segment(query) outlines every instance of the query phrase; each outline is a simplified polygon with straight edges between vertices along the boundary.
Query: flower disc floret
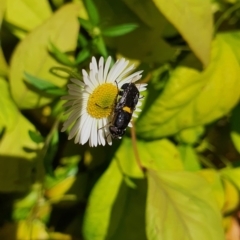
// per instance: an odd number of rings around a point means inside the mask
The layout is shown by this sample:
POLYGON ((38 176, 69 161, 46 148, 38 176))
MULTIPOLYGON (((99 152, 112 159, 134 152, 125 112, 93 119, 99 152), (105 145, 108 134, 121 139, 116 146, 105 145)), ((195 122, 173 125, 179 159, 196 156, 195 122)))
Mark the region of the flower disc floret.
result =
POLYGON ((87 107, 87 112, 94 118, 100 119, 105 117, 105 118, 110 116, 113 110, 118 92, 117 86, 110 83, 106 83, 97 87, 90 96, 88 100, 87 107))

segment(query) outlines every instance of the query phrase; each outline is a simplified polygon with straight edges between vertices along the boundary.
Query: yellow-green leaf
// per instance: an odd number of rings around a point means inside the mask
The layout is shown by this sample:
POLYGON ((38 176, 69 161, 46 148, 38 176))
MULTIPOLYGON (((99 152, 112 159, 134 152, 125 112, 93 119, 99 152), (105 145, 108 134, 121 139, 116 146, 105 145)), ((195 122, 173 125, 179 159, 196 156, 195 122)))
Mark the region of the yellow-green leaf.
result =
POLYGON ((123 178, 116 160, 113 160, 109 167, 98 181, 94 187, 91 193, 90 197, 88 201, 88 205, 85 213, 84 220, 83 229, 84 239, 89 240, 102 240, 106 239, 108 227, 110 223, 111 215, 112 208, 122 182, 123 178))
POLYGON ((36 239, 47 240, 49 239, 49 235, 46 230, 46 228, 43 222, 42 223, 39 219, 35 219, 30 221, 24 220, 18 222, 18 225, 16 233, 16 239, 20 239, 29 240, 36 239))
POLYGON ((210 58, 210 54, 211 42, 213 31, 213 22, 211 6, 211 1, 209 0, 201 1, 203 0, 185 0, 184 2, 180 0, 164 1, 166 0, 152 0, 161 12, 175 27, 179 31, 190 47, 196 55, 202 62, 206 66, 208 65, 210 58))
POLYGON ((237 57, 239 64, 240 62, 240 48, 239 44, 240 38, 240 31, 232 31, 230 32, 226 32, 219 34, 229 45, 232 49, 236 56, 236 59, 237 57))
POLYGON ((0 46, 0 76, 2 76, 6 77, 8 73, 8 66, 5 58, 3 53, 1 45, 0 46))
POLYGON ((0 5, 0 24, 1 26, 2 21, 6 8, 7 4, 7 0, 1 0, 0 5))
POLYGON ((188 128, 183 130, 178 133, 176 137, 179 142, 191 145, 196 144, 197 142, 203 134, 204 132, 204 127, 202 126, 195 126, 197 127, 188 128))
POLYGON ((7 6, 6 11, 5 20, 13 26, 15 26, 18 28, 13 28, 13 33, 17 36, 21 38, 25 37, 26 33, 24 31, 30 31, 41 24, 42 22, 50 17, 52 13, 51 8, 48 1, 46 0, 40 0, 42 1, 34 0, 8 0, 7 2, 7 6), (21 29, 25 30, 23 31, 21 29))
POLYGON ((224 185, 225 199, 224 203, 223 212, 224 214, 228 214, 231 213, 237 209, 239 205, 239 199, 240 201, 239 194, 239 190, 232 182, 227 179, 222 179, 223 185, 224 185))
POLYGON ((51 67, 58 67, 62 66, 49 54, 47 47, 50 41, 59 48, 62 52, 75 50, 77 38, 79 28, 79 24, 77 18, 79 8, 79 4, 67 4, 55 13, 42 25, 30 33, 17 47, 11 60, 10 73, 10 81, 12 93, 14 99, 20 108, 33 108, 41 106, 49 102, 51 99, 42 96, 28 89, 23 80, 23 73, 26 72, 37 77, 48 80, 58 86, 62 86, 67 82, 50 73, 49 71, 51 67))
POLYGON ((141 137, 150 138, 154 138, 174 134, 183 129, 209 123, 225 115, 232 109, 239 99, 240 87, 240 67, 232 50, 226 42, 220 36, 214 41, 213 45, 211 62, 207 68, 201 73, 191 68, 180 66, 174 70, 162 94, 155 100, 153 104, 148 107, 136 124, 138 133, 141 137))
MULTIPOLYGON (((4 56, 3 53, 1 45, 1 40, 0 43, 0 76, 6 76, 8 71, 8 67, 4 56)), ((2 22, 6 8, 7 2, 7 0, 1 0, 0 5, 0 30, 1 28, 2 22)))
POLYGON ((28 133, 28 130, 35 131, 35 127, 24 117, 19 113, 18 116, 15 116, 16 120, 15 128, 10 131, 6 132, 1 140, 0 145, 0 191, 12 192, 15 191, 27 191, 32 183, 32 169, 33 167, 32 162, 37 156, 37 150, 39 150, 39 145, 32 141, 28 133))
POLYGON ((184 144, 182 144, 178 146, 178 149, 181 154, 182 160, 183 158, 184 169, 188 171, 196 171, 201 169, 201 166, 196 152, 194 148, 190 145, 184 144))
POLYGON ((0 115, 0 127, 5 127, 9 130, 11 130, 15 126, 17 122, 18 110, 10 95, 9 86, 9 85, 6 80, 0 77, 0 87, 1 91, 0 98, 0 110, 1 108, 0 115))
POLYGON ((221 177, 222 175, 225 191, 225 199, 224 212, 228 212, 234 210, 239 206, 239 202, 240 198, 239 199, 240 183, 240 168, 238 167, 236 168, 226 168, 221 170, 221 177))
POLYGON ((240 168, 238 167, 236 168, 226 168, 221 170, 221 173, 222 177, 227 179, 231 181, 238 189, 240 192, 240 168))
POLYGON ((148 173, 148 191, 146 217, 146 227, 148 239, 153 240, 161 239, 168 240, 176 239, 187 240, 200 240, 204 239, 211 240, 225 240, 222 225, 222 221, 220 213, 213 195, 210 188, 205 180, 196 174, 185 172, 155 172, 151 170, 148 173))
MULTIPOLYGON (((184 169, 180 154, 177 149, 175 145, 166 139, 161 139, 163 140, 159 140, 148 142, 138 140, 136 144, 137 146, 137 150, 140 162, 142 166, 146 168, 150 168, 156 170, 169 170, 178 171, 184 169)), ((138 163, 137 157, 134 152, 133 145, 131 139, 125 137, 121 145, 115 155, 115 159, 116 158, 124 174, 131 177, 136 178, 143 178, 144 176, 142 171, 138 163)))
POLYGON ((220 176, 219 172, 213 169, 203 169, 197 173, 204 178, 205 178, 212 190, 214 196, 217 202, 217 205, 220 212, 223 208, 224 202, 224 190, 221 177, 220 176))

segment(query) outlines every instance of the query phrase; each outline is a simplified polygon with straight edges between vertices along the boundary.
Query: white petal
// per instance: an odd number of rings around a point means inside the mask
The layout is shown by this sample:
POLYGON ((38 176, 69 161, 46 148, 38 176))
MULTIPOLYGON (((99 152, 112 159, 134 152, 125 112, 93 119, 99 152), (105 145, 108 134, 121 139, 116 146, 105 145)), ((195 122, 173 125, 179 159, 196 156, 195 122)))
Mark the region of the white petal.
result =
POLYGON ((85 86, 85 88, 82 95, 86 96, 84 97, 89 97, 89 93, 90 95, 93 91, 89 86, 85 86), (84 95, 85 94, 87 95, 84 95))
POLYGON ((105 127, 103 129, 105 133, 108 131, 109 124, 107 118, 103 118, 102 120, 102 124, 103 126, 101 127, 105 127))
POLYGON ((82 75, 84 76, 88 76, 88 74, 86 70, 84 69, 82 69, 82 75))
POLYGON ((90 76, 83 76, 83 79, 86 85, 90 88, 91 88, 92 92, 95 88, 89 77, 90 76))
POLYGON ((82 145, 86 143, 89 140, 90 136, 90 135, 92 124, 93 119, 88 115, 82 126, 80 126, 81 128, 80 142, 82 145))
POLYGON ((77 86, 74 84, 69 84, 67 85, 68 89, 76 91, 80 93, 81 93, 83 89, 78 86, 77 86))
POLYGON ((135 85, 139 88, 139 87, 142 88, 140 87, 145 87, 149 84, 145 83, 139 83, 135 85))
POLYGON ((62 105, 64 108, 71 106, 74 104, 74 100, 69 100, 71 101, 68 101, 62 105))
POLYGON ((114 82, 119 75, 120 75, 124 68, 128 65, 128 61, 125 61, 125 59, 120 59, 122 60, 118 60, 111 69, 109 73, 107 78, 108 82, 114 82))
POLYGON ((70 100, 79 99, 79 96, 75 96, 67 95, 60 98, 63 100, 70 100))
POLYGON ((81 94, 77 91, 73 90, 69 90, 68 93, 73 96, 80 96, 81 94))
POLYGON ((137 87, 140 92, 143 91, 145 91, 147 87, 147 84, 143 83, 138 83, 140 84, 136 84, 137 87))
POLYGON ((132 123, 130 121, 128 125, 129 127, 133 127, 132 123))
POLYGON ((111 145, 112 145, 112 139, 111 134, 108 134, 107 139, 108 144, 111 145))
POLYGON ((81 81, 77 79, 71 78, 70 81, 83 88, 84 88, 84 83, 81 81))
POLYGON ((61 131, 63 132, 64 131, 74 122, 80 117, 82 117, 80 116, 84 114, 79 111, 73 111, 68 118, 67 121, 64 122, 63 127, 61 131))
POLYGON ((97 76, 99 84, 105 83, 104 82, 103 72, 104 66, 104 59, 102 56, 99 61, 99 67, 98 78, 97 76))
POLYGON ((80 138, 81 130, 79 130, 76 135, 74 141, 75 144, 79 143, 80 145, 80 138))
POLYGON ((78 127, 80 127, 80 123, 81 119, 78 119, 74 124, 71 130, 70 130, 68 138, 69 140, 73 138, 77 133, 77 131, 78 131, 82 130, 78 127))
POLYGON ((134 112, 132 116, 135 118, 137 118, 139 116, 135 113, 134 112))
POLYGON ((130 66, 123 71, 119 77, 118 78, 120 82, 122 78, 123 79, 125 75, 134 69, 134 65, 132 65, 130 66))
POLYGON ((109 56, 105 64, 104 71, 103 75, 104 75, 103 77, 104 83, 107 79, 106 80, 107 76, 111 62, 111 57, 109 56))
POLYGON ((90 80, 94 87, 95 89, 99 84, 95 76, 96 73, 95 72, 91 70, 89 74, 90 76, 90 80))
POLYGON ((92 62, 90 64, 90 70, 93 70, 96 74, 98 72, 98 68, 96 58, 94 57, 92 57, 92 62))
POLYGON ((85 122, 87 122, 89 115, 86 113, 85 113, 81 116, 79 126, 79 129, 75 138, 74 143, 76 143, 83 144, 81 143, 82 131, 83 131, 85 122))
POLYGON ((103 127, 103 123, 102 119, 99 119, 98 124, 97 134, 98 136, 98 143, 99 145, 103 145, 104 147, 105 143, 104 132, 103 127))
POLYGON ((143 76, 139 75, 139 72, 135 72, 137 73, 134 73, 127 77, 122 80, 121 81, 122 86, 123 84, 133 82, 133 83, 140 79, 141 79, 141 77, 143 76))
POLYGON ((143 70, 141 70, 139 71, 134 73, 129 76, 130 77, 134 78, 133 79, 132 81, 133 83, 140 79, 142 76, 142 74, 143 70), (136 76, 138 77, 135 77, 136 76))
POLYGON ((98 121, 97 119, 93 119, 92 121, 91 132, 89 141, 89 145, 93 147, 97 146, 97 139, 98 141, 97 136, 97 121, 98 121))

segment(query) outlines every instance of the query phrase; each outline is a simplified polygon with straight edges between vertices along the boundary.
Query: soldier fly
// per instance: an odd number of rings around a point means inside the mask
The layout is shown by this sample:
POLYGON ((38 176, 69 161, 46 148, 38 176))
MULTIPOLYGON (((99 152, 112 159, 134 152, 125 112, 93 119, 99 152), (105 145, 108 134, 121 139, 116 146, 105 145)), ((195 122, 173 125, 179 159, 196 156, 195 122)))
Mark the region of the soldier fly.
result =
POLYGON ((131 121, 132 115, 135 109, 138 102, 139 96, 139 91, 135 84, 133 83, 124 83, 119 92, 120 99, 117 102, 115 107, 114 112, 112 123, 109 128, 110 134, 111 134, 113 138, 121 138, 125 133, 127 127, 130 121, 131 121))

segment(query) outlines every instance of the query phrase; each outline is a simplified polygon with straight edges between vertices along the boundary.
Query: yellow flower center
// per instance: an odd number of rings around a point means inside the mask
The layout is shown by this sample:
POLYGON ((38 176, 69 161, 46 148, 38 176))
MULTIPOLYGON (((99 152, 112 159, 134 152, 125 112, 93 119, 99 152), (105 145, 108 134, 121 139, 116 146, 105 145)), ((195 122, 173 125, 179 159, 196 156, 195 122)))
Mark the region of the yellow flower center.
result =
POLYGON ((87 112, 93 117, 98 119, 110 116, 113 110, 115 104, 115 100, 117 96, 118 92, 117 86, 112 84, 113 83, 104 83, 96 88, 89 97, 87 107, 87 112))

